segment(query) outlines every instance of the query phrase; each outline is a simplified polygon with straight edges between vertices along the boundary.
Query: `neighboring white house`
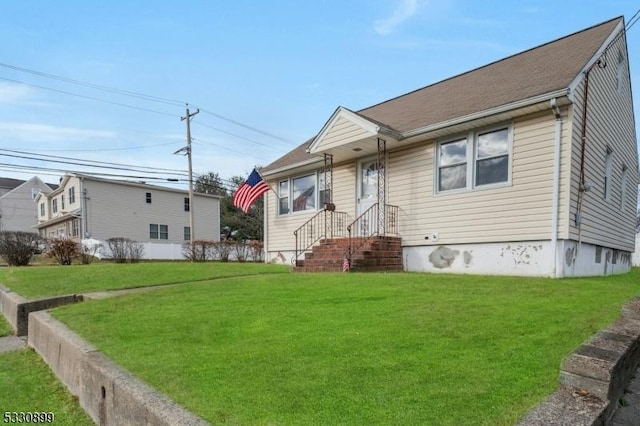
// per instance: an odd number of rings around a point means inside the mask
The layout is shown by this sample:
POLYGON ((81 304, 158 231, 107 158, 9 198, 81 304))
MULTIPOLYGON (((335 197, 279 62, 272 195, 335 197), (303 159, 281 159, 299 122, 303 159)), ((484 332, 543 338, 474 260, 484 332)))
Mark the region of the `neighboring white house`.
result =
POLYGON ((347 234, 347 230, 373 238, 390 235, 401 239, 403 269, 410 271, 547 276, 556 277, 621 273, 629 270, 635 245, 635 216, 637 201, 638 159, 624 18, 619 17, 501 60, 358 111, 340 107, 330 116, 317 135, 260 171, 273 190, 265 195, 265 259, 290 261, 310 250, 318 239, 347 234))
POLYGON ((41 192, 46 194, 52 191, 55 186, 52 187, 45 183, 38 177, 35 176, 26 181, 6 178, 0 178, 0 231, 9 231, 35 232, 35 226, 37 222, 37 217, 34 205, 34 201, 37 195, 41 192))
POLYGON ((218 196, 195 193, 192 207, 189 202, 188 191, 169 188, 138 182, 111 180, 76 173, 65 175, 56 190, 48 194, 41 193, 35 198, 38 218, 37 227, 41 235, 47 237, 66 237, 78 240, 89 239, 102 241, 116 237, 124 237, 145 244, 145 258, 164 259, 169 258, 178 259, 182 257, 180 246, 191 239, 190 215, 189 210, 193 207, 194 239, 220 241, 220 201, 218 196))

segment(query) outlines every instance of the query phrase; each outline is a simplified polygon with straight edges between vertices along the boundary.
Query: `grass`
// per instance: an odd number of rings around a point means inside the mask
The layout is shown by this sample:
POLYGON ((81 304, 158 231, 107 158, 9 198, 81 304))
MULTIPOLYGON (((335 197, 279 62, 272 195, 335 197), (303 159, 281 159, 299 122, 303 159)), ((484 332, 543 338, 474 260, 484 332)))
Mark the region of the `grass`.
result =
POLYGON ((80 407, 77 401, 55 377, 43 361, 33 351, 25 349, 0 354, 0 390, 0 405, 3 417, 5 412, 24 412, 53 413, 55 417, 53 423, 57 425, 64 425, 77 426, 94 424, 80 407))
POLYGON ((5 320, 4 316, 0 314, 0 337, 8 336, 9 335, 13 334, 13 331, 11 327, 7 321, 5 320))
POLYGON ((288 273, 288 267, 281 265, 270 265, 259 263, 217 263, 211 262, 201 263, 179 262, 143 262, 134 264, 97 263, 86 265, 11 267, 0 268, 0 283, 28 299, 59 295, 83 293, 87 292, 179 283, 216 279, 230 276, 281 273, 288 273))
POLYGON ((618 317, 622 303, 640 293, 640 269, 615 277, 554 280, 535 278, 490 277, 413 274, 289 274, 228 278, 68 306, 53 313, 111 358, 191 410, 215 424, 377 424, 500 425, 512 424, 556 388, 560 361, 586 339, 618 317))

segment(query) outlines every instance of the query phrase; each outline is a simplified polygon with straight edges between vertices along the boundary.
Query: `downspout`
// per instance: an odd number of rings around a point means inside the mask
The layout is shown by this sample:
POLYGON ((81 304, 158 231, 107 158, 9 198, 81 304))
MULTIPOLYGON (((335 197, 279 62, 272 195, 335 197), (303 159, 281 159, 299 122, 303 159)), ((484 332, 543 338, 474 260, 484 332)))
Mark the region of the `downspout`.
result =
POLYGON ((268 219, 269 205, 268 198, 270 195, 269 193, 265 193, 263 201, 263 245, 264 263, 269 263, 268 258, 268 254, 267 250, 268 246, 268 236, 269 232, 268 225, 268 219))
POLYGON ((560 163, 562 128, 562 118, 560 110, 557 104, 557 98, 553 98, 550 102, 553 113, 555 117, 554 157, 553 176, 553 189, 552 212, 551 237, 552 259, 551 268, 551 277, 557 278, 563 275, 558 269, 557 253, 558 251, 558 229, 559 207, 560 179, 560 163))
POLYGON ((585 174, 585 163, 587 139, 586 135, 587 129, 588 98, 589 92, 589 79, 591 71, 597 66, 600 68, 606 68, 606 61, 599 59, 584 72, 585 86, 584 90, 582 114, 581 133, 581 152, 578 197, 575 216, 575 224, 578 229, 578 243, 574 252, 572 264, 576 261, 581 245, 582 235, 582 211, 584 199, 584 195, 589 189, 586 183, 585 174))

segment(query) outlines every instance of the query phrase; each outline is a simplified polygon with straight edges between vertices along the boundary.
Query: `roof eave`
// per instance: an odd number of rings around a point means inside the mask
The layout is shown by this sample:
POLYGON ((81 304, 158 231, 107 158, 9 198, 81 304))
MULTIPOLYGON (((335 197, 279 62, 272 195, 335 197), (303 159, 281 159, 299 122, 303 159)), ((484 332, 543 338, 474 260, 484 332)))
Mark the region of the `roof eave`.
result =
POLYGON ((569 95, 569 88, 564 88, 559 90, 543 94, 533 97, 481 111, 425 126, 401 133, 401 138, 404 139, 415 137, 464 123, 512 111, 543 102, 550 101, 551 99, 565 97, 569 95))

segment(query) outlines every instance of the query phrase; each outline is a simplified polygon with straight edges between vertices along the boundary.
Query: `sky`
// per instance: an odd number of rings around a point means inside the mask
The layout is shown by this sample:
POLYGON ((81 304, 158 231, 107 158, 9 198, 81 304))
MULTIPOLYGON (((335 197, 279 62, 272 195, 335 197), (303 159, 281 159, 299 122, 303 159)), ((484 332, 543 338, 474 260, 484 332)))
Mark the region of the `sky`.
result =
MULTIPOLYGON (((86 172, 119 179, 124 178, 187 189, 189 161, 178 151, 187 145, 185 111, 197 112, 190 120, 194 175, 216 172, 225 180, 235 176, 247 176, 255 166, 266 166, 317 133, 340 105, 356 111, 622 15, 628 22, 640 8, 640 2, 613 0, 550 1, 390 0, 259 1, 255 0, 126 1, 22 0, 3 3, 0 24, 0 176, 26 180, 35 174, 48 183, 57 183, 65 171, 86 172)), ((632 87, 640 91, 640 24, 627 33, 632 87)), ((634 97, 634 110, 640 111, 639 96, 634 97)))

